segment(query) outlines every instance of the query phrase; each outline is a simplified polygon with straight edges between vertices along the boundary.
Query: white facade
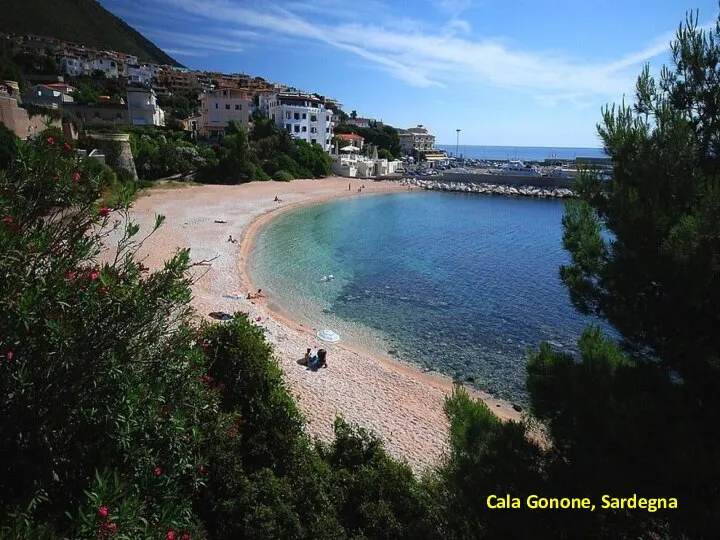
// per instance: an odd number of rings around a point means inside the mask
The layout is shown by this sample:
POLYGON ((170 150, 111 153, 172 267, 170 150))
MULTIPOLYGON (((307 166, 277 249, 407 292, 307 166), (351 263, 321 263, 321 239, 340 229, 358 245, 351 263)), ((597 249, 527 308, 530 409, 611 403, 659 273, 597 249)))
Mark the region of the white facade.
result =
POLYGON ((88 62, 88 70, 91 74, 95 70, 99 70, 104 72, 107 78, 117 78, 119 75, 118 63, 116 60, 108 58, 96 58, 88 62))
POLYGON ((165 126, 165 116, 164 112, 157 104, 157 100, 155 92, 151 89, 128 88, 127 95, 128 106, 130 125, 148 125, 165 126))
POLYGON ((73 77, 79 77, 85 74, 87 69, 87 65, 85 61, 75 57, 71 57, 65 56, 60 59, 60 68, 62 72, 67 74, 73 77))
POLYGON ((200 99, 201 105, 200 110, 201 114, 200 131, 203 136, 223 135, 225 130, 231 121, 235 121, 244 127, 248 128, 252 104, 246 92, 238 89, 230 88, 220 88, 204 93, 200 99))
MULTIPOLYGON (((331 152, 331 141, 333 134, 332 111, 327 110, 318 98, 310 94, 294 93, 279 93, 267 98, 265 102, 267 109, 266 115, 278 125, 290 133, 294 138, 304 140, 311 144, 318 144, 327 152, 331 152)), ((261 109, 264 104, 261 100, 261 109)))
POLYGON ((152 84, 154 77, 152 69, 148 66, 126 65, 125 70, 125 77, 131 82, 140 83, 148 86, 152 84))

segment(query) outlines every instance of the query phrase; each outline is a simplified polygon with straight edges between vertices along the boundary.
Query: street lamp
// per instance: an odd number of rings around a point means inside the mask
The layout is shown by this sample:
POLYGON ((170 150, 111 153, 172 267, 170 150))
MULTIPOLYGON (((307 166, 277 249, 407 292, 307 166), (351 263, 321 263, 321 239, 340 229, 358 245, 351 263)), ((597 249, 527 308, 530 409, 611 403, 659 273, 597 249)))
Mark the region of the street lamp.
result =
POLYGON ((456 129, 456 151, 455 156, 457 160, 459 157, 459 137, 461 129, 456 129))

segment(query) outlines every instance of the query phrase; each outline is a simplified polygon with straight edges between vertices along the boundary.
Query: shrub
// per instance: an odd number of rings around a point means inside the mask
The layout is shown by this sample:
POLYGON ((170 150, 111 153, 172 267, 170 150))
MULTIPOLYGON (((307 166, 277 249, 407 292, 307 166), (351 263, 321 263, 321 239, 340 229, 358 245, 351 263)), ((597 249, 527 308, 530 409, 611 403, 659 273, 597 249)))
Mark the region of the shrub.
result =
POLYGON ((286 181, 284 182, 290 181, 294 179, 293 175, 287 171, 283 170, 279 170, 272 176, 273 180, 280 181, 286 181))

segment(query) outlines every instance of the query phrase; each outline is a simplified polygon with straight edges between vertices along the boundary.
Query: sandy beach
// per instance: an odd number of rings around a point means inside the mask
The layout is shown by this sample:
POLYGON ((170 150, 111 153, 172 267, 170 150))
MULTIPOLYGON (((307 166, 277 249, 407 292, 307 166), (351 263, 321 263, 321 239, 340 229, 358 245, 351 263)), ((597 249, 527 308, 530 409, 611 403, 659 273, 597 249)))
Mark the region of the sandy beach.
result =
MULTIPOLYGON (((328 345, 316 338, 312 329, 304 327, 269 309, 263 300, 245 300, 246 292, 257 290, 258 286, 250 282, 245 269, 255 233, 270 219, 299 205, 348 196, 364 196, 408 189, 397 184, 342 178, 330 178, 321 180, 298 180, 291 182, 257 182, 236 186, 194 186, 152 189, 143 193, 135 203, 131 215, 145 233, 151 229, 156 214, 166 215, 165 224, 146 243, 139 254, 150 269, 156 269, 179 248, 189 247, 192 261, 212 260, 210 265, 195 268, 199 278, 193 288, 193 305, 202 316, 214 311, 245 312, 266 330, 266 338, 273 346, 288 383, 308 421, 308 432, 325 440, 331 439, 333 421, 337 415, 371 430, 381 437, 394 457, 404 459, 418 472, 437 464, 447 448, 448 423, 443 412, 444 397, 453 389, 449 379, 425 373, 390 358, 382 357, 341 344, 328 345), (328 351, 328 368, 313 372, 298 364, 307 347, 325 347, 328 351), (229 234, 238 239, 236 243, 227 242, 229 234), (367 187, 358 195, 358 188, 363 184, 367 187), (243 298, 237 299, 231 296, 239 292, 243 298), (273 201, 277 195, 282 202, 273 201)), ((472 392, 482 399, 502 418, 519 419, 520 415, 507 403, 480 392, 472 392)))

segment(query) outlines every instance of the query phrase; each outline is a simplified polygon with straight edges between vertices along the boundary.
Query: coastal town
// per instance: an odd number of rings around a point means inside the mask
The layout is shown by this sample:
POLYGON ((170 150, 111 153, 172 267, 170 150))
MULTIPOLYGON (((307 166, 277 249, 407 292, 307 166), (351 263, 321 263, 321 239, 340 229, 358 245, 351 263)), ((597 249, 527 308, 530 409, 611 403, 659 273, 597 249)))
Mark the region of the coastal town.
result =
MULTIPOLYGON (((193 140, 211 143, 222 139, 230 123, 234 122, 247 129, 253 129, 253 114, 262 114, 297 139, 321 146, 325 152, 343 156, 342 167, 352 163, 351 176, 381 176, 392 173, 401 166, 401 160, 373 160, 372 151, 366 156, 359 155, 367 148, 365 139, 356 131, 383 127, 383 121, 345 113, 339 100, 307 90, 245 74, 231 74, 189 70, 185 68, 142 62, 135 56, 116 51, 98 50, 49 37, 0 35, 0 42, 13 53, 42 59, 49 73, 25 73, 26 87, 21 89, 17 81, 0 80, 0 121, 21 138, 32 137, 45 128, 47 120, 39 106, 56 112, 50 125, 62 125, 60 118, 82 129, 119 128, 126 126, 143 126, 184 130, 193 140), (89 85, 105 91, 88 98, 77 85, 89 85), (180 111, 174 108, 179 99, 187 106, 180 111), (346 129, 336 132, 336 127, 341 125, 346 129)), ((421 126, 396 130, 402 155, 434 162, 447 155, 435 148, 435 137, 421 126)))
MULTIPOLYGON (((458 183, 470 183, 469 191, 510 195, 556 196, 558 189, 569 189, 580 164, 609 168, 609 160, 598 158, 577 158, 576 163, 548 158, 544 162, 531 164, 516 160, 504 163, 466 158, 437 148, 435 136, 422 124, 404 129, 387 125, 380 119, 357 116, 356 110, 348 114, 338 99, 248 74, 207 72, 140 61, 137 56, 115 51, 99 50, 50 37, 1 35, 0 44, 13 55, 29 58, 32 72, 23 73, 24 87, 14 80, 0 80, 0 121, 21 138, 32 138, 49 126, 55 126, 74 139, 83 133, 112 130, 122 132, 127 128, 171 130, 184 133, 186 139, 198 145, 210 146, 223 140, 231 123, 251 131, 258 117, 266 118, 297 140, 320 146, 331 158, 331 174, 353 178, 385 178, 412 182, 425 189, 450 189, 458 183), (464 174, 450 178, 444 188, 431 177, 445 174, 464 174)), ((103 159, 103 147, 87 151, 98 159, 103 159)))

